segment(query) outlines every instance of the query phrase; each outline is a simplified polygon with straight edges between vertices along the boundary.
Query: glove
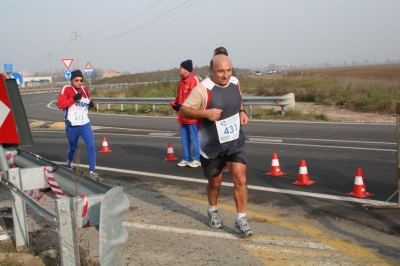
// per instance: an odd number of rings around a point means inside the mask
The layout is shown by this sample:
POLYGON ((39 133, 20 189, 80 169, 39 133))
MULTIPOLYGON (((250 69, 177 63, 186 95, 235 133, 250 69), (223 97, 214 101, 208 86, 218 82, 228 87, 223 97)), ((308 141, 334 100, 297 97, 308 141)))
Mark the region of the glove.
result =
POLYGON ((73 97, 74 101, 77 101, 81 99, 82 98, 82 94, 80 93, 78 93, 74 96, 73 97))
POLYGON ((90 100, 89 104, 89 108, 93 108, 95 106, 92 100, 91 102, 90 100))
POLYGON ((181 104, 177 104, 173 102, 169 102, 169 103, 174 110, 178 112, 181 106, 181 104))

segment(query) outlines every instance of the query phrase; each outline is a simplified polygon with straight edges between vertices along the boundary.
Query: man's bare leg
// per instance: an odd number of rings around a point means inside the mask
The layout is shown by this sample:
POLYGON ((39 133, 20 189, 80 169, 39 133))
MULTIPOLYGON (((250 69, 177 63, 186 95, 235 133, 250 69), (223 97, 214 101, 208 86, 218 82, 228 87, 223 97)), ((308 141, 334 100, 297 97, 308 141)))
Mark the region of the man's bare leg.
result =
POLYGON ((238 213, 245 213, 246 211, 247 204, 248 198, 248 190, 246 180, 246 172, 247 166, 243 164, 239 163, 237 163, 227 162, 233 181, 234 185, 234 193, 233 191, 235 201, 236 203, 236 208, 238 213))
POLYGON ((217 206, 217 202, 220 191, 220 189, 222 181, 222 173, 220 173, 217 177, 208 179, 207 191, 209 206, 217 206))

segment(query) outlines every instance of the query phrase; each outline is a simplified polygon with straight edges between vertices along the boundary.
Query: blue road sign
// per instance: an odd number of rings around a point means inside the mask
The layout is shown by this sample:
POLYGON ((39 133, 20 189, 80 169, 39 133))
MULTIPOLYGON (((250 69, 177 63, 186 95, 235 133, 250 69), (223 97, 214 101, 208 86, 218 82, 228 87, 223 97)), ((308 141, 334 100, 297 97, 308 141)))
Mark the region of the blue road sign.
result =
POLYGON ((71 76, 71 71, 70 70, 66 70, 64 73, 64 77, 68 80, 70 80, 71 76))
POLYGON ((23 84, 23 78, 21 74, 16 72, 12 73, 11 76, 10 74, 8 78, 11 79, 16 79, 16 81, 19 89, 23 84))
POLYGON ((85 74, 87 75, 91 75, 95 72, 86 72, 85 70, 85 74))
POLYGON ((5 73, 9 72, 13 72, 14 70, 13 69, 13 65, 11 64, 4 64, 4 72, 7 72, 5 73))

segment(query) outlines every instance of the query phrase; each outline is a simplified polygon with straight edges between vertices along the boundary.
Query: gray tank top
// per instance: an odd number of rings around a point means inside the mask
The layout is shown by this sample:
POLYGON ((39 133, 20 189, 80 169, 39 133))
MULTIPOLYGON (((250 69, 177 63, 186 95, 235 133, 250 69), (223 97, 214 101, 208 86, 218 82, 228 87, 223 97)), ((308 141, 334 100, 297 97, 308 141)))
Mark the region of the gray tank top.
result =
MULTIPOLYGON (((223 143, 220 144, 217 129, 215 122, 212 122, 207 119, 203 119, 200 127, 198 136, 199 136, 201 155, 206 158, 213 159, 219 156, 230 155, 244 150, 245 142, 245 136, 243 127, 240 127, 238 139, 223 143)), ((223 110, 220 119, 221 120, 228 118, 238 113, 240 109, 242 99, 240 94, 240 90, 238 81, 235 77, 231 77, 230 83, 226 87, 221 87, 212 82, 210 78, 205 79, 202 83, 207 91, 207 96, 206 109, 217 108, 223 110)))

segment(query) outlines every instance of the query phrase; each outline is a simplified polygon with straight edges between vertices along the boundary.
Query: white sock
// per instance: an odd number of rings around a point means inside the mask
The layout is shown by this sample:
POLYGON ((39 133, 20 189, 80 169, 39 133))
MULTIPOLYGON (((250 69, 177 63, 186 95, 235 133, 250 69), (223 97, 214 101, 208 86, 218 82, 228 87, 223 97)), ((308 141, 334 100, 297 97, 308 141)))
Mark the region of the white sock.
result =
POLYGON ((209 212, 211 212, 218 209, 217 206, 209 206, 208 209, 209 212))
POLYGON ((90 171, 90 175, 91 174, 95 171, 90 171))
POLYGON ((241 218, 246 216, 246 213, 237 213, 237 220, 241 219, 241 218))

